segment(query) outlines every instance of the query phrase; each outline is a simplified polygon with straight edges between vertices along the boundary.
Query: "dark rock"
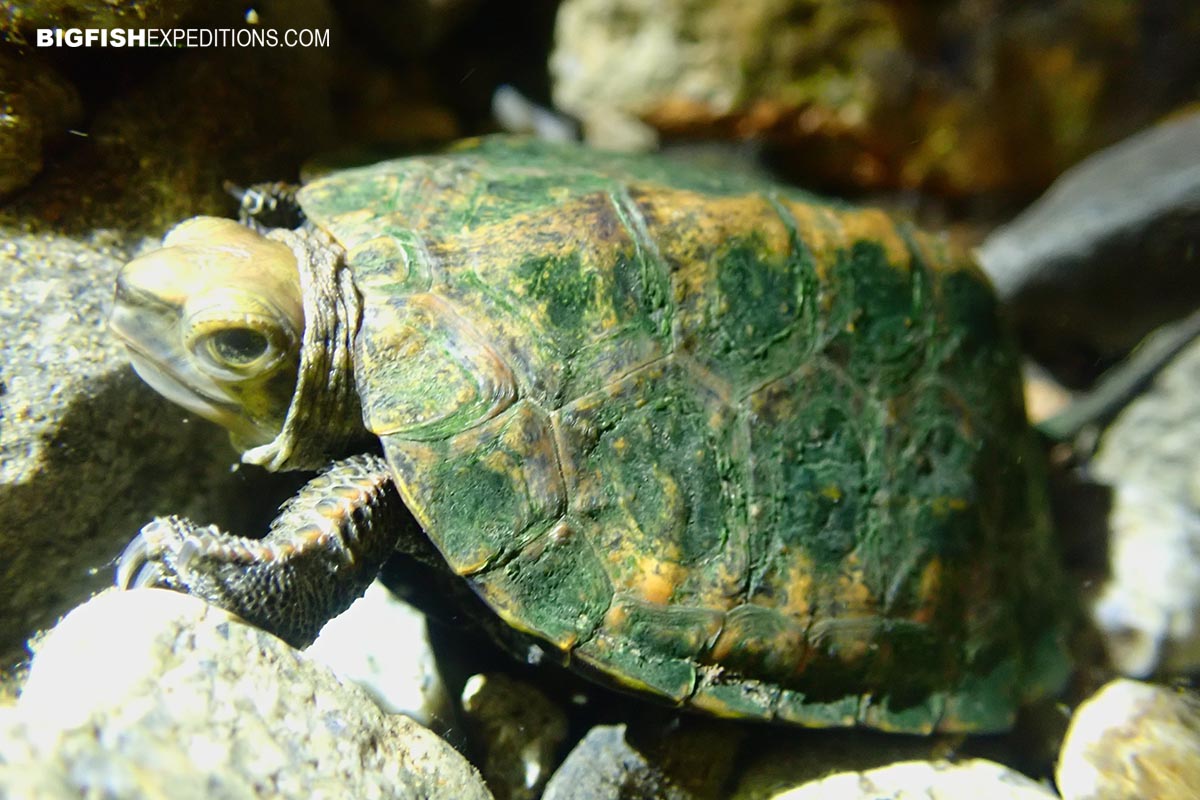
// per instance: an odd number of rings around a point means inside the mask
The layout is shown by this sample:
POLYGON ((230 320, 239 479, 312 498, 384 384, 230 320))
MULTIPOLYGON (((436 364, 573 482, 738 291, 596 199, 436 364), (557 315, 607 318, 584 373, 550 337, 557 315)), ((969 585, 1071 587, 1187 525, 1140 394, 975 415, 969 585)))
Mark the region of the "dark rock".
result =
POLYGON ((498 800, 535 800, 540 797, 567 734, 567 714, 535 686, 499 673, 473 675, 464 688, 462 700, 465 720, 481 771, 498 800))
POLYGON ((0 52, 0 98, 4 99, 0 112, 0 197, 26 187, 43 168, 44 152, 48 145, 67 136, 68 127, 79 122, 81 111, 80 100, 74 87, 54 69, 40 59, 0 52))
POLYGON ((1200 166, 1200 113, 1194 113, 1147 130, 1094 156, 1064 174, 1043 197, 1011 223, 994 232, 978 250, 981 263, 1008 304, 1033 354, 1052 364, 1066 360, 1092 362, 1097 356, 1112 359, 1122 355, 1153 329, 1200 306, 1200 166))
POLYGON ((626 725, 594 727, 580 742, 550 779, 543 795, 543 800, 695 800, 696 795, 677 785, 643 754, 626 741, 626 725))

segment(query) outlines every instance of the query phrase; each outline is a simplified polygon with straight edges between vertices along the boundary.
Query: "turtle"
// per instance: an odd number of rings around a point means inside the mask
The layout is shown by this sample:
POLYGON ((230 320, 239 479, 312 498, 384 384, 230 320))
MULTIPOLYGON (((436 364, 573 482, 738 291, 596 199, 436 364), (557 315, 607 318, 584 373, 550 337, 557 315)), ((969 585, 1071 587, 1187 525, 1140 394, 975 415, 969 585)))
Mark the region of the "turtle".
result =
POLYGON ((294 191, 297 228, 271 228, 248 221, 197 216, 172 228, 160 249, 134 259, 119 272, 110 322, 144 381, 186 409, 227 427, 243 461, 275 469, 323 470, 286 503, 264 537, 248 539, 172 516, 152 520, 133 538, 117 564, 119 586, 164 586, 200 596, 301 647, 366 588, 388 558, 407 552, 485 609, 490 628, 517 656, 545 653, 600 683, 702 713, 815 727, 865 727, 910 733, 1005 731, 1022 703, 1057 691, 1066 676, 1064 582, 1051 529, 1040 448, 1025 419, 1017 355, 988 282, 967 252, 890 216, 739 172, 505 135, 466 141, 439 152, 328 172, 294 191))

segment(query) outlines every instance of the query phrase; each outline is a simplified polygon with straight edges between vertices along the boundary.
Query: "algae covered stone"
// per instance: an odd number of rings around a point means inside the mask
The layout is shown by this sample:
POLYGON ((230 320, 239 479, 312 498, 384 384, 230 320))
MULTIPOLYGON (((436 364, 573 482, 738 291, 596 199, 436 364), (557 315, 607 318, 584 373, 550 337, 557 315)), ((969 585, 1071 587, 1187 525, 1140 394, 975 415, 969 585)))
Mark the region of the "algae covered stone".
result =
POLYGON ((820 726, 866 726, 911 732, 1005 729, 1020 703, 1057 688, 1064 674, 1061 578, 1048 527, 1039 451, 1026 425, 1015 359, 986 280, 970 260, 882 212, 857 209, 750 177, 516 138, 470 141, 447 153, 334 172, 302 188, 295 197, 306 223, 294 231, 260 231, 203 217, 177 227, 159 250, 125 267, 113 319, 143 377, 186 407, 226 424, 249 460, 276 468, 312 467, 377 439, 384 454, 340 461, 287 505, 265 541, 242 539, 173 519, 150 523, 126 551, 120 582, 169 585, 208 597, 300 643, 366 583, 397 544, 450 574, 446 593, 481 599, 499 637, 522 653, 551 654, 601 682, 708 713, 820 726), (393 484, 415 524, 406 524, 386 499, 393 484))

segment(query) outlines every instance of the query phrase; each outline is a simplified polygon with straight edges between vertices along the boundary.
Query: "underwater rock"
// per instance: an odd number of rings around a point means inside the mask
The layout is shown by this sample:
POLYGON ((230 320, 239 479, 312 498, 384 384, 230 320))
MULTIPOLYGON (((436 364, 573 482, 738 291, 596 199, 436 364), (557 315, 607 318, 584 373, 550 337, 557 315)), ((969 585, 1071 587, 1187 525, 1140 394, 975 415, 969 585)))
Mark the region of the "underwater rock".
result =
POLYGON ((782 164, 793 176, 841 188, 922 188, 953 195, 1037 190, 1078 159, 1189 100, 1200 59, 1186 37, 1195 37, 1200 22, 1180 7, 1058 2, 1032 4, 893 3, 882 0, 753 0, 736 4, 716 0, 567 0, 560 8, 550 65, 556 107, 581 118, 588 142, 605 147, 653 144, 636 133, 638 122, 667 137, 763 138, 777 145, 782 164))
POLYGON ((305 651, 307 656, 328 667, 341 678, 359 685, 387 712, 405 714, 421 724, 437 731, 446 731, 453 719, 452 704, 436 662, 428 634, 426 616, 395 596, 378 579, 347 610, 327 623, 315 641, 305 651))
POLYGON ((1077 708, 1061 750, 1055 778, 1064 800, 1107 800, 1115 798, 1156 798, 1160 800, 1184 800, 1195 797, 1200 783, 1200 699, 1193 693, 1119 678, 1109 683, 1077 708))
POLYGON ((761 800, 835 772, 861 772, 896 762, 935 759, 950 747, 949 742, 959 741, 956 737, 904 737, 859 730, 822 730, 800 731, 795 736, 783 737, 772 735, 769 730, 755 730, 744 747, 745 755, 740 763, 735 788, 728 794, 729 800, 761 800))
POLYGON ((1052 361, 1057 351, 1070 346, 1086 355, 1120 356, 1158 325, 1188 313, 1200 304, 1200 205, 1200 112, 1194 112, 1146 130, 1091 157, 1062 175, 1039 200, 1008 224, 993 232, 978 250, 979 258, 1028 341, 1052 361))
POLYGON ((28 185, 43 167, 43 153, 48 144, 65 136, 69 127, 79 121, 81 114, 80 100, 74 87, 46 63, 30 56, 20 56, 0 51, 0 98, 4 98, 0 110, 0 198, 28 185))
POLYGON ((812 782, 774 796, 773 800, 915 800, 921 798, 940 800, 967 798, 974 800, 1055 800, 1058 795, 1015 770, 983 759, 973 759, 957 763, 917 761, 902 762, 864 772, 843 772, 812 782))
POLYGON ((203 420, 193 421, 151 390, 132 372, 122 348, 106 328, 114 274, 138 247, 153 244, 108 230, 77 238, 0 226, 0 351, 0 504, 0 651, 11 664, 29 635, 113 580, 110 565, 136 530, 156 513, 183 507, 202 518, 236 526, 238 510, 251 507, 234 500, 264 487, 246 484, 247 470, 232 476, 228 467, 236 458, 223 433, 203 420))
POLYGON ((574 748, 547 784, 542 800, 695 800, 696 795, 673 783, 661 770, 626 741, 626 725, 596 726, 574 748))
POLYGON ((463 689, 462 703, 466 725, 484 777, 498 800, 537 800, 556 762, 556 757, 567 735, 567 715, 535 686, 499 673, 473 675, 463 689))
POLYGON ((747 727, 736 722, 669 713, 660 708, 648 708, 628 725, 599 725, 592 728, 570 753, 547 784, 544 800, 719 800, 728 796, 727 787, 732 779, 747 727))
POLYGON ((1159 670, 1182 674, 1200 668, 1200 422, 1200 342, 1196 340, 1166 365, 1146 392, 1127 406, 1104 433, 1090 467, 1095 478, 1113 487, 1109 550, 1110 576, 1092 607, 1092 616, 1105 641, 1112 664, 1125 675, 1142 678, 1159 670))
POLYGON ((361 689, 340 683, 328 670, 270 636, 195 598, 168 591, 142 590, 103 593, 68 615, 39 645, 25 689, 0 738, 0 794, 28 784, 32 776, 46 786, 68 786, 77 796, 162 797, 273 797, 444 798, 448 800, 485 800, 490 797, 476 771, 445 742, 405 716, 385 714, 361 689))

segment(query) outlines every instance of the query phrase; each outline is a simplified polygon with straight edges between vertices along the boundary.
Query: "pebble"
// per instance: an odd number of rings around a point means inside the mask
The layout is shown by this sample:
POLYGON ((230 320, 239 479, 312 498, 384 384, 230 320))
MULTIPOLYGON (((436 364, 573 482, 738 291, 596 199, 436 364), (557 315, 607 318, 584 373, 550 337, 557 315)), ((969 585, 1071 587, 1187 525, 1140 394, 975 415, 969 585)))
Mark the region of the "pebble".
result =
POLYGON ((1064 800, 1117 800, 1121 799, 1192 800, 1200 794, 1200 698, 1195 693, 1124 679, 1118 679, 1108 683, 1076 709, 1060 753, 1056 774, 1059 790, 1064 800))
POLYGON ((537 800, 554 767, 567 734, 567 715, 535 686, 499 673, 474 675, 466 681, 462 694, 462 706, 465 720, 481 771, 498 800, 537 800))
POLYGON ((377 580, 348 609, 327 623, 318 637, 305 651, 307 656, 328 667, 338 676, 363 688, 386 713, 401 713, 434 730, 445 731, 451 726, 453 718, 452 703, 436 661, 424 614, 398 598, 381 582, 377 580))
POLYGON ((542 800, 697 800, 697 796, 673 781, 663 770, 627 741, 625 725, 606 725, 593 727, 571 752, 547 784, 542 800))
POLYGON ((833 775, 776 795, 772 800, 966 800, 1054 800, 1058 795, 1029 778, 1007 767, 982 759, 973 759, 957 763, 918 761, 900 762, 864 772, 846 772, 833 775))

